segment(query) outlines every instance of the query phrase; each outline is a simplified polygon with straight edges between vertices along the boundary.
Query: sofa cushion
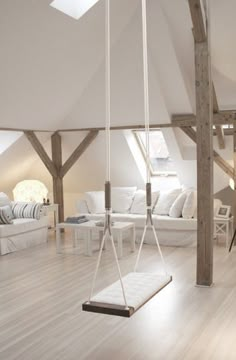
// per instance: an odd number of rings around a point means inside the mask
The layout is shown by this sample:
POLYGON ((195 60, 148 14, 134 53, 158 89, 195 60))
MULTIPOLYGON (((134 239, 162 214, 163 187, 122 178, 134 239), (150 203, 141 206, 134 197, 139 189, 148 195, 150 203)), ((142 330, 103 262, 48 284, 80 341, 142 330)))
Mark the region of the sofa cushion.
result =
POLYGON ((0 209, 0 224, 11 224, 14 222, 12 221, 14 217, 12 211, 11 206, 7 205, 5 206, 1 206, 0 209))
POLYGON ((85 200, 86 200, 89 212, 95 214, 104 213, 105 211, 105 198, 104 191, 93 191, 91 192, 86 192, 85 195, 85 200))
POLYGON ((132 205, 132 204, 137 187, 115 187, 111 189, 111 203, 112 211, 116 213, 128 213, 132 205))
POLYGON ((181 192, 181 189, 174 189, 170 190, 161 192, 155 207, 153 211, 154 214, 161 215, 168 215, 171 207, 174 202, 178 196, 181 192))
POLYGON ((197 207, 197 192, 195 191, 189 191, 187 195, 183 208, 182 213, 183 218, 185 219, 189 219, 193 218, 197 207))
POLYGON ((176 199, 175 200, 171 207, 169 212, 169 216, 173 218, 178 218, 182 216, 182 212, 185 201, 188 193, 185 191, 181 193, 180 193, 176 199))
POLYGON ((12 236, 31 231, 48 226, 48 219, 45 215, 44 217, 40 218, 40 220, 32 219, 27 218, 13 219, 13 224, 7 225, 0 225, 0 235, 1 239, 3 237, 12 236))
POLYGON ((5 193, 1 192, 0 193, 0 206, 4 206, 11 205, 11 202, 9 198, 5 193))
MULTIPOLYGON (((143 190, 137 190, 135 194, 134 198, 130 211, 131 214, 145 214, 146 212, 146 192, 143 190)), ((160 192, 158 191, 152 193, 152 207, 153 209, 155 205, 160 194, 160 192)))
POLYGON ((12 211, 15 218, 33 218, 38 220, 40 219, 40 215, 42 208, 43 204, 39 203, 35 203, 17 202, 12 202, 12 211))

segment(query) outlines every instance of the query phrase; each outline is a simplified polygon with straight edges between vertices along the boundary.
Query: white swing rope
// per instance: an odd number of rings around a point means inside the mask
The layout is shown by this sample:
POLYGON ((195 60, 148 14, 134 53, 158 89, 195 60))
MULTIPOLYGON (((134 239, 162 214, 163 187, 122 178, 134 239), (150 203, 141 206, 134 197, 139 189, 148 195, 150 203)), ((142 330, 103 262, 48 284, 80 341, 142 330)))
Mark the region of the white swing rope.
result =
MULTIPOLYGON (((146 180, 147 184, 150 184, 150 145, 149 138, 150 132, 149 125, 150 121, 149 104, 149 90, 148 67, 148 63, 147 40, 147 17, 146 4, 146 0, 142 0, 142 27, 143 49, 143 71, 144 93, 144 109, 145 125, 146 147, 146 180)), ((145 237, 147 229, 149 225, 149 221, 150 219, 150 224, 154 235, 157 247, 160 255, 164 270, 166 275, 168 275, 167 269, 161 249, 159 243, 155 228, 153 224, 152 218, 151 207, 147 206, 147 220, 144 229, 139 249, 134 269, 135 273, 138 266, 145 237)))
MULTIPOLYGON (((110 0, 106 0, 106 12, 105 19, 106 23, 105 30, 106 39, 105 44, 105 51, 106 85, 106 147, 106 184, 110 184, 110 129, 111 110, 110 84, 110 0)), ((93 295, 95 285, 98 271, 100 265, 102 253, 105 242, 106 236, 108 235, 111 241, 113 251, 115 259, 122 291, 125 306, 126 310, 128 307, 126 298, 125 291, 120 268, 117 254, 111 229, 111 223, 110 219, 111 209, 106 208, 105 221, 104 231, 103 236, 101 243, 92 284, 89 299, 90 303, 93 295)), ((106 187, 105 190, 106 193, 106 187)))

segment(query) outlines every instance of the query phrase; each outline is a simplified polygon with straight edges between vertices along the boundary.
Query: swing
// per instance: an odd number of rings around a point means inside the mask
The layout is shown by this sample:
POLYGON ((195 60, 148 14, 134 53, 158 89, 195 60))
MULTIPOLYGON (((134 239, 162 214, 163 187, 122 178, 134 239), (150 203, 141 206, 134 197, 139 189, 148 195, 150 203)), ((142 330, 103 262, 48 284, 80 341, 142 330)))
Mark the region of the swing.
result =
POLYGON ((134 271, 127 274, 126 276, 122 277, 111 228, 111 194, 110 171, 110 5, 109 0, 106 0, 106 100, 106 165, 105 202, 105 218, 104 231, 91 288, 89 300, 82 304, 82 308, 84 311, 129 317, 167 285, 172 281, 172 277, 168 274, 153 222, 152 217, 152 209, 151 188, 149 162, 149 105, 148 82, 147 42, 146 7, 146 0, 142 0, 142 16, 143 38, 143 56, 144 78, 145 123, 146 143, 147 148, 146 157, 146 170, 147 174, 146 193, 146 221, 136 261, 134 271), (97 294, 93 295, 97 274, 101 259, 102 251, 106 237, 110 238, 111 243, 119 276, 119 280, 101 291, 97 294), (163 275, 152 273, 141 273, 137 271, 142 248, 148 226, 151 227, 162 262, 163 266, 165 270, 163 275))

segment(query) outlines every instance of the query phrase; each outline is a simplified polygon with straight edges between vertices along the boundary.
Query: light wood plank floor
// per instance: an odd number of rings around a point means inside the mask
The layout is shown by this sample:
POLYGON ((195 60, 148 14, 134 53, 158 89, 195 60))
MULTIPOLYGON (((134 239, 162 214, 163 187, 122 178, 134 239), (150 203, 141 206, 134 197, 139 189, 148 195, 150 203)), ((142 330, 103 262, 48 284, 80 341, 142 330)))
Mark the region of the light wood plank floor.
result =
MULTIPOLYGON (((79 360, 83 359, 110 360, 140 360, 193 359, 236 360, 236 248, 229 256, 224 246, 216 245, 214 251, 214 274, 215 286, 211 288, 203 288, 195 287, 195 248, 163 248, 165 257, 174 279, 172 283, 151 300, 130 319, 81 312, 81 304, 88 296, 92 274, 94 270, 97 252, 91 258, 83 256, 82 249, 74 251, 67 239, 64 255, 57 255, 55 251, 55 242, 52 238, 48 244, 0 257, 0 360, 79 360)), ((117 278, 111 250, 104 251, 97 289, 101 289, 117 278)), ((159 269, 159 262, 155 247, 145 245, 140 268, 147 271, 155 271, 159 269)), ((131 254, 127 243, 121 264, 123 274, 132 270, 136 256, 131 254)))

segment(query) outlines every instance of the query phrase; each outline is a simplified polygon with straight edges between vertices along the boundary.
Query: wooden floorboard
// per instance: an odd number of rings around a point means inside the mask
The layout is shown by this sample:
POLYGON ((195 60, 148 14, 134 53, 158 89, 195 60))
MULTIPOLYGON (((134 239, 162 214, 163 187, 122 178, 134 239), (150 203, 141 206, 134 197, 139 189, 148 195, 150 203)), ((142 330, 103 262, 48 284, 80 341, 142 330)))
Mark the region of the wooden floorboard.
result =
MULTIPOLYGON (((83 359, 100 360, 126 360, 207 359, 220 360, 224 359, 231 360, 236 359, 235 337, 236 331, 236 249, 229 255, 223 245, 214 245, 214 286, 210 288, 195 287, 196 248, 182 248, 162 247, 170 271, 174 280, 129 319, 91 313, 82 311, 82 303, 86 301, 89 293, 91 280, 95 265, 97 252, 91 257, 83 256, 83 247, 73 250, 70 240, 66 240, 64 254, 57 255, 55 249, 55 241, 52 237, 48 244, 0 257, 0 360, 79 360, 83 359)), ((109 248, 103 254, 102 262, 97 284, 98 291, 118 279, 112 253, 109 248)), ((154 246, 145 245, 140 264, 140 271, 160 271, 160 263, 154 246)), ((124 256, 121 261, 122 274, 132 271, 135 260, 135 254, 129 252, 129 243, 124 249, 124 256)))

